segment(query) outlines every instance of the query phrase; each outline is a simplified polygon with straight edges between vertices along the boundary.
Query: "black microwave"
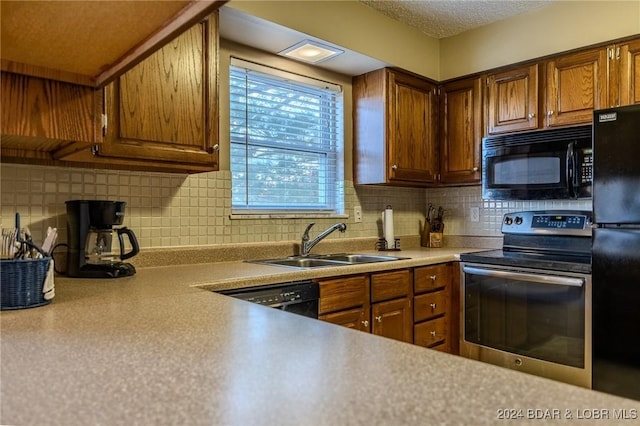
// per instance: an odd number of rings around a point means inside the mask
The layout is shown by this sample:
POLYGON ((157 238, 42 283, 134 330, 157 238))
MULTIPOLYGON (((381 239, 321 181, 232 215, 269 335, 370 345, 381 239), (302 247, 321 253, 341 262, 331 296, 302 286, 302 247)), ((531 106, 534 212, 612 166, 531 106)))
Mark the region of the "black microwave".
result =
POLYGON ((543 130, 523 133, 484 137, 482 143, 482 198, 492 200, 538 200, 591 198, 593 173, 592 125, 575 127, 543 130))

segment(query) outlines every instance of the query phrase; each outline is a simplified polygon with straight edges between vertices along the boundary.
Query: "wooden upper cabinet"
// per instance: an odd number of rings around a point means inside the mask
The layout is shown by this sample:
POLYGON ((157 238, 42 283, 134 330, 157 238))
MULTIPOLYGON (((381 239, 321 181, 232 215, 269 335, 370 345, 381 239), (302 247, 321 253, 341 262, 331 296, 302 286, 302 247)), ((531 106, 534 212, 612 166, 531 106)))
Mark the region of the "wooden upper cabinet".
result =
POLYGON ((607 49, 601 48, 560 56, 547 62, 545 117, 547 127, 568 125, 592 122, 593 110, 606 107, 608 102, 608 72, 607 49))
POLYGON ((457 81, 441 86, 439 95, 440 99, 440 182, 444 184, 476 183, 480 181, 481 175, 481 141, 483 133, 482 118, 482 94, 480 78, 471 78, 457 81))
POLYGON ((488 133, 493 134, 536 129, 540 126, 538 110, 539 105, 538 98, 538 63, 533 65, 516 68, 493 74, 487 75, 487 98, 486 105, 487 109, 488 133))
POLYGON ((218 46, 217 20, 218 14, 214 13, 205 20, 193 26, 148 58, 121 76, 106 88, 106 98, 107 131, 104 143, 98 147, 97 156, 148 162, 178 170, 197 171, 218 170, 217 56, 218 46))
POLYGON ((611 106, 622 106, 636 104, 640 104, 640 40, 635 40, 619 45, 610 48, 610 58, 613 57, 617 60, 619 81, 618 90, 611 91, 619 96, 611 101, 611 106))
POLYGON ((174 1, 108 1, 85 2, 81 1, 58 1, 40 2, 4 1, 1 6, 0 41, 1 70, 37 77, 99 88, 103 87, 178 35, 222 6, 226 1, 200 1, 178 0, 174 1))
POLYGON ((438 157, 436 134, 437 126, 437 103, 436 86, 427 80, 396 70, 384 68, 353 78, 354 116, 354 167, 356 184, 391 184, 420 186, 435 183, 437 179, 438 157))
POLYGON ((98 118, 101 110, 101 91, 84 86, 18 74, 4 72, 0 74, 1 88, 1 102, 0 143, 3 161, 14 159, 24 159, 53 160, 63 158, 66 153, 79 150, 101 141, 101 129, 98 118))
POLYGON ((389 157, 388 171, 390 180, 429 182, 436 182, 438 169, 436 131, 437 105, 436 86, 428 82, 415 77, 391 71, 388 76, 390 94, 388 127, 389 143, 388 151, 389 157))

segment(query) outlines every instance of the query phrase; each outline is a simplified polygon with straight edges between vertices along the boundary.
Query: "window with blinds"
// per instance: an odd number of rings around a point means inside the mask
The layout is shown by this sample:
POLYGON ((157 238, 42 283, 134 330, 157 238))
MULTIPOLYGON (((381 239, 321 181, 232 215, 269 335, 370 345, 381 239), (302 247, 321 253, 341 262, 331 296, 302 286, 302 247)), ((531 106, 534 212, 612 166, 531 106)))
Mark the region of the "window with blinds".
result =
POLYGON ((343 213, 342 165, 343 130, 342 95, 341 88, 336 85, 243 61, 233 58, 230 69, 230 124, 232 191, 232 211, 237 214, 302 213, 343 213))

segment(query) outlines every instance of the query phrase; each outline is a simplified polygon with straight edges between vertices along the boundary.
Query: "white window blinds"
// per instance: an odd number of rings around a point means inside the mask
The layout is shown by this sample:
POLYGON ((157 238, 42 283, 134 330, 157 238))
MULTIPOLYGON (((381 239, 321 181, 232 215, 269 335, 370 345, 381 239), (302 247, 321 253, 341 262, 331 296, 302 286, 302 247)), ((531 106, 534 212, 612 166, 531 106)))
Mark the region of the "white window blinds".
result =
POLYGON ((234 59, 230 68, 230 118, 232 197, 232 209, 235 213, 304 212, 342 212, 342 168, 339 159, 343 144, 342 113, 342 94, 338 86, 234 59))

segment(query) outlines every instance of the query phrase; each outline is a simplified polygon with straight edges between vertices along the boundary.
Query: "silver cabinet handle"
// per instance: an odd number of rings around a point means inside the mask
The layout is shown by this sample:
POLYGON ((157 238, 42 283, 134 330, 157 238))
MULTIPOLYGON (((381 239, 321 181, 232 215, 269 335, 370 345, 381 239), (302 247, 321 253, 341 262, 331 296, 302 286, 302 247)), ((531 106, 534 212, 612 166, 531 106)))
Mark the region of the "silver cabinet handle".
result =
POLYGON ((435 312, 436 307, 437 307, 436 303, 431 303, 430 306, 433 312, 434 310, 435 312))
POLYGON ((549 117, 553 115, 554 113, 554 111, 553 110, 549 110, 547 113, 547 117, 548 115, 549 117))
POLYGON ((398 168, 399 167, 395 164, 391 166, 392 170, 397 170, 398 168))
POLYGON ((374 318, 378 321, 377 322, 381 323, 382 321, 382 316, 377 316, 374 318))
POLYGON ((476 172, 480 169, 478 167, 474 167, 472 170, 474 172, 476 172))
POLYGON ((436 337, 436 331, 431 331, 430 334, 432 337, 436 337))
POLYGON ((362 321, 362 325, 365 327, 368 327, 369 326, 369 322, 367 320, 363 320, 365 321, 362 321))
POLYGON ((535 113, 529 113, 528 115, 528 119, 530 120, 534 118, 535 117, 535 113))
POLYGON ((434 275, 430 276, 431 281, 434 282, 437 280, 437 275, 434 275))

